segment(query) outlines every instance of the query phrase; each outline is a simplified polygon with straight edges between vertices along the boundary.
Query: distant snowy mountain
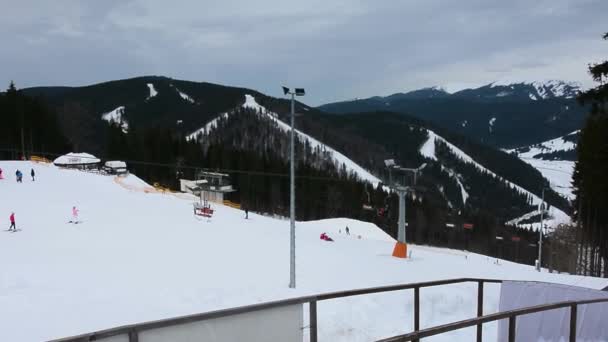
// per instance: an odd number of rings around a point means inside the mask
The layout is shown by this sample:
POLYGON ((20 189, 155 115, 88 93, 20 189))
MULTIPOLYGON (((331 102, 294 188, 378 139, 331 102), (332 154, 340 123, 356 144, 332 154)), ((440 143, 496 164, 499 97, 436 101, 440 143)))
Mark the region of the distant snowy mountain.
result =
POLYGON ((525 82, 494 82, 478 87, 460 90, 450 93, 443 87, 433 87, 385 96, 376 96, 355 101, 335 102, 318 107, 327 113, 344 114, 377 111, 389 111, 411 115, 468 137, 479 142, 501 148, 512 148, 529 145, 547 140, 553 137, 566 134, 581 128, 589 112, 588 108, 580 105, 575 98, 581 87, 578 83, 555 80, 541 82, 537 81, 525 82))
POLYGON ((517 83, 497 82, 493 82, 478 88, 462 90, 453 94, 456 97, 466 97, 471 99, 486 100, 507 100, 511 101, 516 100, 524 101, 529 100, 535 101, 559 98, 566 99, 571 99, 575 98, 581 87, 579 83, 563 81, 552 80, 544 82, 521 82, 517 83))

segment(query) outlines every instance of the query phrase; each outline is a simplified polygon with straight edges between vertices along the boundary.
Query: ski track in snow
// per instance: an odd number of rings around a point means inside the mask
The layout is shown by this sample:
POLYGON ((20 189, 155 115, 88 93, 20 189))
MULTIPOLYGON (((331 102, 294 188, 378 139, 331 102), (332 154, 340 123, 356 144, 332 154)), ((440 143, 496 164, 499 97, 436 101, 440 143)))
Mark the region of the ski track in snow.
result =
MULTIPOLYGON (((331 154, 333 160, 340 166, 344 164, 347 170, 356 174, 360 179, 372 183, 375 188, 382 181, 341 153, 312 137, 296 129, 295 131, 298 138, 302 140, 307 141, 313 150, 318 147, 322 151, 331 154)), ((265 116, 270 120, 274 121, 283 132, 290 132, 291 126, 278 119, 278 114, 267 110, 265 107, 256 102, 254 97, 247 94, 245 97, 245 102, 242 107, 255 110, 265 116)), ((191 140, 196 139, 201 134, 209 133, 211 129, 216 129, 219 118, 228 118, 232 113, 229 112, 220 114, 217 118, 210 121, 205 126, 186 137, 191 140)))
MULTIPOLYGON (((471 164, 481 171, 489 174, 501 180, 506 182, 523 194, 530 195, 532 198, 532 204, 537 205, 541 202, 541 198, 520 186, 509 181, 499 176, 476 161, 460 149, 432 131, 427 129, 429 137, 420 150, 420 152, 423 156, 433 160, 437 160, 435 153, 435 141, 438 140, 446 144, 455 156, 463 161, 463 162, 471 164)), ((560 209, 551 206, 549 212, 552 217, 547 219, 545 222, 548 227, 556 227, 558 224, 570 222, 570 217, 560 209)))
MULTIPOLYGON (((403 260, 390 257, 395 241, 371 223, 341 218, 297 223, 297 289, 288 289, 289 221, 249 213, 250 220, 244 220, 242 211, 214 203, 215 214, 210 221, 195 219, 192 214, 193 195, 145 192, 151 187, 134 175, 121 178, 63 169, 47 164, 0 160, 0 167, 10 176, 18 168, 22 170, 36 169, 37 182, 16 183, 11 177, 0 181, 0 216, 4 225, 11 211, 15 212, 19 232, 0 234, 0 258, 4 261, 0 275, 0 341, 41 341, 124 325, 307 295, 358 288, 466 277, 546 281, 599 289, 608 285, 608 280, 535 271, 532 266, 517 264, 463 251, 411 245, 412 259, 403 260), (78 206, 83 223, 78 225, 67 224, 73 205, 78 206), (319 240, 321 232, 327 232, 336 242, 330 243, 319 240), (344 236, 344 228, 348 225, 352 235, 344 236)), ((374 340, 413 331, 412 311, 414 304, 410 290, 323 301, 318 306, 319 340, 337 342, 374 340)), ((421 326, 428 327, 474 317, 477 297, 477 283, 431 287, 420 292, 421 326)), ((484 313, 492 313, 498 310, 500 285, 488 283, 484 289, 484 313)), ((469 328, 438 336, 433 341, 474 341, 475 329, 469 328)), ((497 324, 485 324, 484 340, 496 340, 497 324)), ((308 314, 305 306, 303 327, 308 325, 308 314)), ((303 330, 307 341, 308 330, 303 330)))

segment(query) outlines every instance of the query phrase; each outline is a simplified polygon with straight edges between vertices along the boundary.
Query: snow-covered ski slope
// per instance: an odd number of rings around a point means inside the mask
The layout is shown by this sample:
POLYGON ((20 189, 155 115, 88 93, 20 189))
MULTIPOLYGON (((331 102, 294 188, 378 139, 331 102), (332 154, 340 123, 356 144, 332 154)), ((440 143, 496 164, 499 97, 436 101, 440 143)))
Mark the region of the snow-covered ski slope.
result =
MULTIPOLYGON (((345 165, 347 171, 352 172, 358 176, 362 180, 372 183, 375 187, 381 180, 343 154, 301 131, 296 129, 297 138, 303 141, 307 141, 313 149, 318 147, 323 151, 328 152, 332 157, 334 161, 338 166, 345 165)), ((278 119, 278 115, 270 111, 258 103, 252 95, 245 95, 245 101, 241 107, 253 109, 261 113, 271 120, 275 121, 280 129, 287 132, 291 129, 289 125, 278 119)), ((217 127, 217 123, 220 118, 226 118, 234 113, 231 112, 221 114, 215 119, 209 122, 204 126, 188 136, 188 139, 195 139, 201 134, 206 134, 217 127)))
MULTIPOLYGON (((502 178, 475 160, 459 148, 448 141, 431 130, 427 130, 428 134, 428 140, 421 146, 420 151, 421 155, 432 160, 438 160, 435 151, 435 142, 439 141, 445 144, 455 156, 465 163, 471 164, 479 170, 499 179, 502 179, 520 192, 531 196, 533 204, 537 205, 541 202, 541 198, 520 186, 502 178)), ((566 223, 570 221, 570 217, 563 211, 552 206, 549 210, 550 217, 545 220, 545 225, 552 228, 562 223, 566 223)), ((459 175, 447 168, 449 174, 457 180, 462 192, 464 188, 460 182, 459 175)), ((508 224, 517 224, 526 217, 521 217, 509 221, 508 224)), ((521 227, 530 229, 537 228, 535 224, 523 224, 521 227)), ((540 222, 537 226, 540 227, 540 222)), ((533 214, 530 213, 525 216, 533 214)))
MULTIPOLYGON (((475 277, 541 280, 598 288, 606 287, 608 280, 602 279, 535 272, 532 267, 502 261, 498 264, 491 258, 461 251, 411 245, 412 259, 407 261, 390 257, 394 241, 373 224, 345 219, 333 219, 297 223, 297 290, 288 290, 289 270, 289 222, 249 213, 250 219, 245 221, 242 211, 214 204, 215 213, 210 222, 193 217, 191 195, 159 193, 133 175, 121 179, 27 162, 0 161, 6 179, 0 181, 0 223, 7 229, 9 212, 14 211, 20 233, 0 232, 0 341, 41 341, 121 325, 322 292, 459 277, 475 277), (23 184, 17 184, 11 176, 17 168, 28 174, 32 166, 38 174, 35 183, 25 178, 23 184), (78 206, 83 224, 73 225, 68 223, 72 206, 78 206), (336 242, 330 243, 318 239, 321 232, 327 232, 336 242), (344 229, 348 224, 352 235, 344 236, 344 229)), ((412 330, 413 297, 411 291, 396 292, 321 302, 318 307, 320 341, 369 341, 412 330)), ((476 311, 476 284, 460 284, 421 290, 421 325, 426 327, 472 317, 476 311)), ((428 341, 468 341, 474 339, 475 329, 464 329, 428 341)), ((497 311, 499 286, 486 285, 485 312, 497 311)), ((488 341, 496 334, 496 325, 488 325, 483 331, 488 341)))
MULTIPOLYGON (((571 151, 576 148, 576 144, 570 141, 564 139, 565 135, 551 140, 545 141, 541 143, 519 148, 509 150, 505 151, 509 153, 514 153, 523 161, 536 168, 546 178, 550 181, 552 189, 569 200, 573 200, 574 196, 571 185, 575 162, 567 160, 549 160, 541 159, 541 154, 547 154, 557 152, 562 152, 571 151)), ((579 133, 578 130, 566 135, 569 136, 579 133)))

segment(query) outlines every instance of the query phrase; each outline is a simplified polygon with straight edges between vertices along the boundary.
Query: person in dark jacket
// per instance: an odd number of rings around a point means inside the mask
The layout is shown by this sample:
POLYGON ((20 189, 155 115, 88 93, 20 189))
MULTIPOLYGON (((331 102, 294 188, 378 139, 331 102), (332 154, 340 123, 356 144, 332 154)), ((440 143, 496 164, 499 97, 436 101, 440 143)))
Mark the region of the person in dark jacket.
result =
POLYGON ((23 175, 21 171, 19 170, 17 170, 16 173, 16 179, 18 183, 22 183, 22 179, 23 175))
POLYGON ((31 172, 32 181, 35 181, 35 172, 33 168, 32 167, 31 172))

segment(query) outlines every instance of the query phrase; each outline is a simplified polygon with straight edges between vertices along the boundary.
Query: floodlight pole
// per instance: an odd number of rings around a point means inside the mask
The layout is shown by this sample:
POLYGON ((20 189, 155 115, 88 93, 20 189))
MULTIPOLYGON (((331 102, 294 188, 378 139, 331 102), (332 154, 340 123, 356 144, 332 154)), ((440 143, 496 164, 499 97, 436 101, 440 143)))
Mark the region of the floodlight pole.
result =
POLYGON ((294 127, 294 111, 295 93, 291 92, 291 122, 290 145, 290 281, 289 288, 296 288, 295 259, 295 168, 294 127))
POLYGON ((291 110, 290 112, 291 116, 290 145, 290 277, 289 288, 296 288, 296 266, 295 259, 296 255, 295 250, 296 246, 295 235, 295 127, 295 96, 304 96, 304 89, 297 88, 292 91, 288 87, 283 87, 283 91, 285 95, 291 95, 291 110))

